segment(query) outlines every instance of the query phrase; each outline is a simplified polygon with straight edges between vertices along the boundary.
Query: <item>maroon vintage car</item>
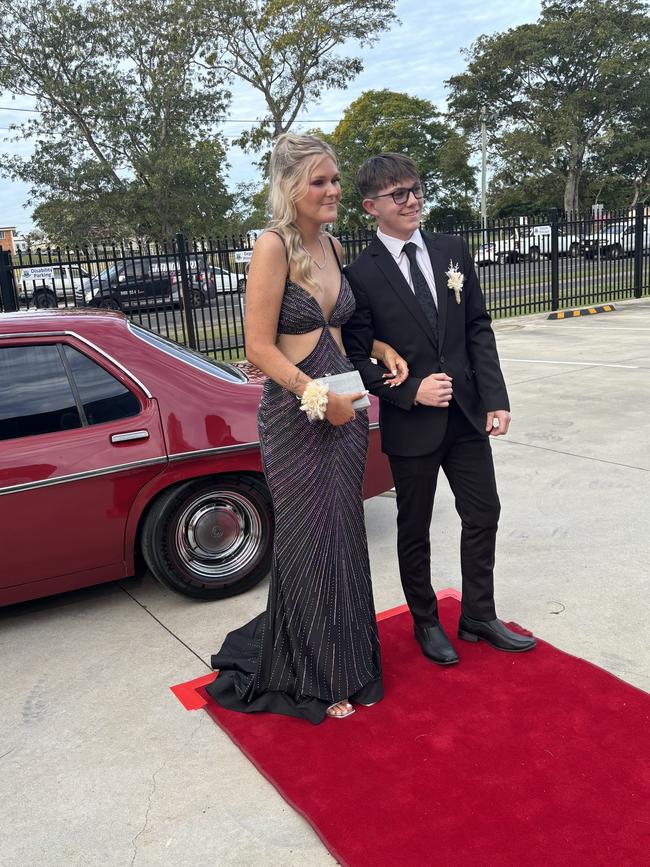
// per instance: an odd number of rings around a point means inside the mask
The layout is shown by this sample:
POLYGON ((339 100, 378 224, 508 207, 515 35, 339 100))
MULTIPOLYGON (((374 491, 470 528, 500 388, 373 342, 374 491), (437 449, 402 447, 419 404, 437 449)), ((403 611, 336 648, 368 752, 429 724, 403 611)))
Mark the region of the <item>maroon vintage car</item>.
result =
MULTIPOLYGON (((42 311, 0 314, 0 604, 8 604, 132 575, 140 552, 156 578, 171 588, 195 597, 219 598, 247 590, 268 573, 272 548, 273 514, 261 464, 255 419, 262 385, 250 381, 237 367, 212 361, 132 323, 121 314, 96 311, 42 311)), ((388 463, 380 451, 376 400, 370 409, 371 440, 364 495, 373 496, 392 487, 388 463)))

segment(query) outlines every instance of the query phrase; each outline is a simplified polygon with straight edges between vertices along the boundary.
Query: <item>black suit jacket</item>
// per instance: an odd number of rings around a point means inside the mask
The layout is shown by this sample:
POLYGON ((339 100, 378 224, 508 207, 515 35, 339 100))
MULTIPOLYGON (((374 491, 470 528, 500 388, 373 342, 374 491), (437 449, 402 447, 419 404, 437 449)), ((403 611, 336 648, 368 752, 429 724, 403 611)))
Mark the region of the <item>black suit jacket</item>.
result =
POLYGON ((409 285, 386 247, 376 236, 371 243, 345 271, 356 299, 356 311, 343 328, 343 339, 346 351, 370 392, 380 397, 380 418, 383 452, 398 456, 419 456, 433 452, 444 438, 448 409, 413 404, 421 379, 432 373, 445 372, 452 378, 454 399, 478 431, 485 433, 485 419, 487 410, 509 410, 507 391, 500 366, 493 332, 468 246, 461 237, 422 232, 434 273, 438 305, 438 334, 434 333, 409 285), (401 386, 390 389, 382 383, 383 366, 370 361, 373 338, 387 342, 406 359, 411 373, 401 386), (448 283, 447 272, 451 260, 465 276, 459 305, 448 283))

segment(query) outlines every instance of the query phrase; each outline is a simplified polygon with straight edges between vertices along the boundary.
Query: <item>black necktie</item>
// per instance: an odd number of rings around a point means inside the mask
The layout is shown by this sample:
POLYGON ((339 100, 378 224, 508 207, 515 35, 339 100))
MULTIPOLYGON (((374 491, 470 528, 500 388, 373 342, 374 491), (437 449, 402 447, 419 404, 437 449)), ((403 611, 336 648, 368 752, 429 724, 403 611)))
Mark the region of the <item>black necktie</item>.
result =
POLYGON ((431 290, 417 263, 416 257, 417 251, 416 243, 410 242, 404 245, 403 250, 409 261, 411 278, 415 295, 425 315, 435 334, 437 335, 438 325, 438 314, 431 290))

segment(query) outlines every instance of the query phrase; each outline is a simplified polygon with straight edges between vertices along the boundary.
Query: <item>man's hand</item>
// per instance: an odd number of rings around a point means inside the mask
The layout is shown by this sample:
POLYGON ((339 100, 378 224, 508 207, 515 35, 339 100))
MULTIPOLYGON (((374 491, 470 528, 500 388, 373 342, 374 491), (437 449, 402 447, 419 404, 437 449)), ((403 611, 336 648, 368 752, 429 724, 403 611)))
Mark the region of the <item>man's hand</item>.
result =
POLYGON ((511 413, 505 410, 499 410, 495 411, 491 411, 487 413, 486 424, 485 431, 491 436, 498 436, 505 435, 508 431, 511 419, 511 413))
POLYGON ((452 380, 446 373, 437 373, 426 376, 421 382, 415 397, 415 403, 438 407, 448 407, 453 394, 452 385, 452 380))

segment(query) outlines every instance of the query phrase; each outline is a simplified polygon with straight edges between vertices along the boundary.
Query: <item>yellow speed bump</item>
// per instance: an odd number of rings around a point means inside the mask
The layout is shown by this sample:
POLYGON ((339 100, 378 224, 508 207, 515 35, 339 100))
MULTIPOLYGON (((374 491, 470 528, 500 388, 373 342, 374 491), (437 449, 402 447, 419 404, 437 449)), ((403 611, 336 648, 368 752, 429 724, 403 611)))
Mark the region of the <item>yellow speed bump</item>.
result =
POLYGON ((547 318, 549 320, 561 320, 569 317, 573 318, 586 315, 591 315, 601 313, 615 312, 615 307, 610 304, 606 305, 600 305, 592 307, 588 307, 564 311, 556 311, 549 314, 547 318))

